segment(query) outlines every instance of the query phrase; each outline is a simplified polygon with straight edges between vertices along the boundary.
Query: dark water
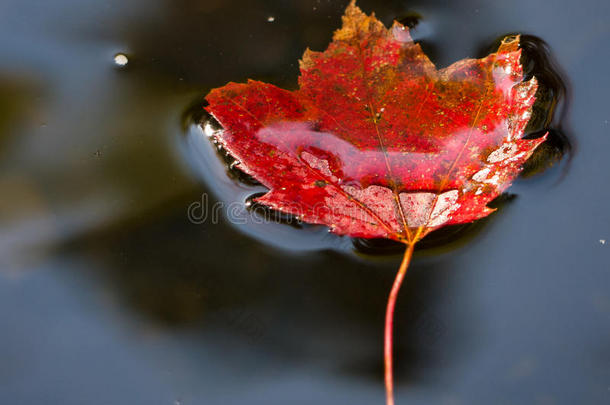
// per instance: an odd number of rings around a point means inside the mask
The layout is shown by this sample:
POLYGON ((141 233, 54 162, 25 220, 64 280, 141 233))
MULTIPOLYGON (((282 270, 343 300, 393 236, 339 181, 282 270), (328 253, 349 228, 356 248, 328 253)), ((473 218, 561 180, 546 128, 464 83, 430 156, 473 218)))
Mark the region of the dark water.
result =
MULTIPOLYGON (((243 207, 243 200, 260 189, 227 175, 226 166, 188 116, 211 88, 250 77, 293 89, 296 84, 297 62, 305 47, 324 50, 347 2, 322 1, 100 0, 2 1, 0 10, 0 403, 15 404, 383 404, 381 351, 384 303, 400 257, 394 254, 371 256, 355 250, 351 240, 332 236, 320 228, 258 223, 243 207), (193 210, 221 203, 218 221, 193 210), (130 63, 121 68, 112 61, 118 51, 127 54, 130 63)), ((610 113, 609 2, 595 0, 575 2, 511 1, 362 1, 358 4, 388 24, 395 18, 422 17, 413 34, 439 67, 468 56, 481 56, 503 33, 522 32, 544 39, 567 84, 569 109, 552 123, 572 141, 572 158, 512 186, 513 197, 491 219, 450 244, 418 252, 398 301, 396 354, 399 404, 597 404, 610 402, 610 170, 610 113)))

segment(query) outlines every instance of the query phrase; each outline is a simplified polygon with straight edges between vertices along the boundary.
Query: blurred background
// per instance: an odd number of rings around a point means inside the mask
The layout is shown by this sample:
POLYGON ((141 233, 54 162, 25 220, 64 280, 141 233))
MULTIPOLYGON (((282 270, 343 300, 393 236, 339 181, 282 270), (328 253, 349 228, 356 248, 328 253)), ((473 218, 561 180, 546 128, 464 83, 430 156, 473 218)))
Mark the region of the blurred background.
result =
MULTIPOLYGON (((329 235, 324 228, 259 223, 242 205, 249 195, 263 190, 228 172, 224 161, 196 124, 206 92, 229 81, 264 80, 285 88, 296 88, 299 59, 306 47, 325 50, 348 1, 176 0, 2 0, 0 8, 0 402, 10 404, 383 404, 382 342, 385 302, 401 253, 371 254, 348 239, 329 235), (191 208, 238 202, 235 210, 220 209, 219 220, 193 221, 191 208)), ((542 125, 570 139, 572 151, 549 169, 520 180, 510 190, 515 196, 489 219, 450 243, 418 251, 397 304, 396 327, 397 404, 597 404, 610 402, 610 194, 609 26, 610 3, 601 0, 565 1, 516 0, 511 2, 420 0, 360 1, 358 6, 389 24, 397 18, 413 26, 412 35, 440 68, 462 58, 483 56, 504 33, 519 32, 543 39, 568 91, 553 121, 542 125)))

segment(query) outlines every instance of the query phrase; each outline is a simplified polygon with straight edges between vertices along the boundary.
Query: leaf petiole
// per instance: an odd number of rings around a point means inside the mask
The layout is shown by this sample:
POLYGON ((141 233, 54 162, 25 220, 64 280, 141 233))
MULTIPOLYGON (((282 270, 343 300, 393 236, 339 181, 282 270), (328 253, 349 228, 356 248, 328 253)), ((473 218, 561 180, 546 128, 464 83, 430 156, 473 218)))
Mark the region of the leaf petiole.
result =
POLYGON ((385 322, 384 345, 385 384, 386 390, 386 405, 394 405, 393 384, 393 364, 392 360, 393 344, 393 318, 396 299, 412 257, 415 243, 410 243, 405 251, 401 264, 395 279, 387 302, 385 322))

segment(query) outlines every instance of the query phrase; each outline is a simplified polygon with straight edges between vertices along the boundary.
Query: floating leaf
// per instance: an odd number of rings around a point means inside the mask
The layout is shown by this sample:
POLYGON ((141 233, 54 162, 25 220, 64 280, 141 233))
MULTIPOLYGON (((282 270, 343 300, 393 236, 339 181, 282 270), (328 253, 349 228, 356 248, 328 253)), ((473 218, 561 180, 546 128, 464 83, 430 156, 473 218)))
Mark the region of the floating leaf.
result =
POLYGON ((537 89, 536 78, 524 81, 518 35, 505 38, 496 52, 481 59, 463 59, 439 71, 409 36, 409 29, 396 21, 389 30, 373 15, 367 16, 352 2, 345 12, 342 28, 335 32, 332 43, 325 52, 306 51, 300 63, 299 90, 289 91, 255 80, 245 84, 229 83, 207 95, 208 110, 225 128, 214 135, 227 151, 239 161, 239 168, 262 183, 270 191, 255 201, 277 210, 297 216, 306 222, 327 225, 336 234, 365 238, 388 238, 404 243, 407 249, 388 301, 385 342, 386 383, 388 404, 393 403, 392 362, 392 320, 395 300, 416 242, 432 231, 446 225, 472 222, 494 211, 486 205, 506 190, 519 173, 523 164, 545 139, 523 139, 524 129, 530 119, 537 89))

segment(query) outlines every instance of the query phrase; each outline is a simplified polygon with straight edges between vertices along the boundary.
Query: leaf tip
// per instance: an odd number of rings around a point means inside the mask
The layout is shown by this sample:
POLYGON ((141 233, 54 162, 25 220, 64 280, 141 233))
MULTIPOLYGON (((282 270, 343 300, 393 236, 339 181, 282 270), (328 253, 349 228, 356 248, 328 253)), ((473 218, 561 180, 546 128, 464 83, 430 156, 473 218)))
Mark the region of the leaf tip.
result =
POLYGON ((384 25, 376 18, 374 12, 369 16, 364 13, 356 4, 356 0, 352 0, 346 9, 342 18, 343 26, 333 34, 333 41, 348 41, 352 39, 357 38, 359 33, 381 32, 385 30, 384 25))
POLYGON ((503 38, 499 47, 497 53, 508 53, 520 50, 519 49, 520 41, 520 33, 515 35, 510 35, 503 38))
POLYGON ((307 47, 302 57, 299 61, 299 67, 301 71, 302 72, 306 70, 308 70, 314 66, 313 55, 316 53, 313 51, 308 47, 307 47))

